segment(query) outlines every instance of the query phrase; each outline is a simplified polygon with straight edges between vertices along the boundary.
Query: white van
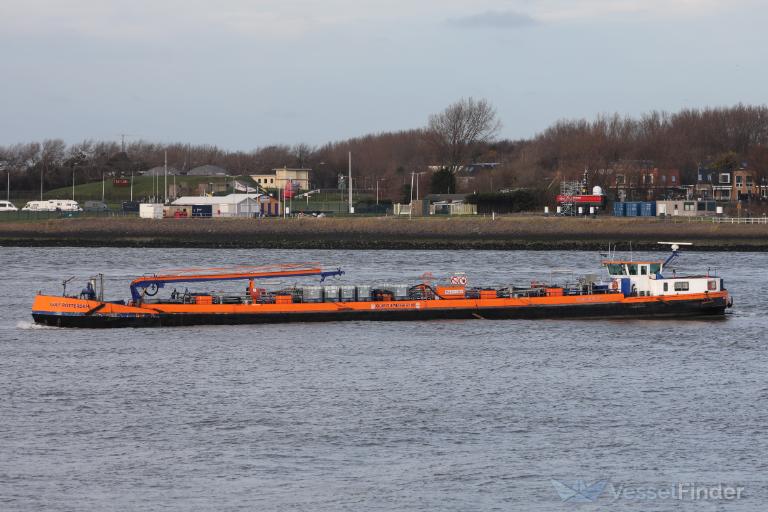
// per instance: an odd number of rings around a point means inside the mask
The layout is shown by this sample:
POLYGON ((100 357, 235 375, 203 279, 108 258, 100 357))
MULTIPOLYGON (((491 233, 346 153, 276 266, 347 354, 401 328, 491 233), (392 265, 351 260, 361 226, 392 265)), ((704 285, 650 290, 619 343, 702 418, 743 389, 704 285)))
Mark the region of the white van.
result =
POLYGON ((57 200, 35 201, 29 201, 22 209, 22 211, 82 211, 82 209, 76 201, 70 200, 57 200))
POLYGON ((6 201, 0 201, 0 212, 17 211, 18 211, 18 208, 13 205, 13 203, 6 201))

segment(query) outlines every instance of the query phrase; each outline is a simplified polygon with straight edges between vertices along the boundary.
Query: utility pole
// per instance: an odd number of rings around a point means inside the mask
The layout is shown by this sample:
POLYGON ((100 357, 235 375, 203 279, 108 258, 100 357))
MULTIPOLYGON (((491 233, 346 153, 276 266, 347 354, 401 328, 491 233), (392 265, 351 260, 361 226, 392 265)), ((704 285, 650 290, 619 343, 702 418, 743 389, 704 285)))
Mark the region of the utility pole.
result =
POLYGON ((105 174, 102 170, 102 203, 104 202, 105 196, 105 174))
POLYGON ((352 194, 352 165, 351 150, 348 154, 348 191, 349 213, 351 214, 355 213, 354 212, 352 194))
POLYGON ((134 176, 134 172, 132 169, 131 174, 130 193, 130 201, 132 204, 133 200, 133 192, 134 176))
POLYGON ((75 198, 75 167, 73 164, 72 171, 72 199, 74 202, 75 198))
POLYGON ((419 200, 420 195, 419 194, 419 188, 420 176, 426 172, 423 171, 421 172, 415 172, 416 176, 416 200, 419 200))
POLYGON ((7 201, 10 202, 10 169, 5 161, 0 161, 0 171, 2 170, 6 170, 7 172, 7 201))
POLYGON ((164 203, 167 204, 168 200, 167 179, 167 151, 168 150, 164 151, 164 203))
POLYGON ((43 187, 44 173, 44 169, 45 165, 43 162, 41 165, 41 170, 40 189, 40 201, 44 200, 43 199, 43 187))
POLYGON ((409 214, 409 218, 412 218, 413 204, 413 188, 414 182, 415 172, 412 172, 411 175, 410 197, 409 214))

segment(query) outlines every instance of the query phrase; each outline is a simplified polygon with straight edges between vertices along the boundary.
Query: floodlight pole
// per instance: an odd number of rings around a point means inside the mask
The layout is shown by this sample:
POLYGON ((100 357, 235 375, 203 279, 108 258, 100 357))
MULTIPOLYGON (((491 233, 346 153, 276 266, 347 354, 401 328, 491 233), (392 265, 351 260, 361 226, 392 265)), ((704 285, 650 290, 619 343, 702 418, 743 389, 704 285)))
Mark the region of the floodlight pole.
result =
POLYGON ((349 212, 350 214, 354 213, 353 207, 352 188, 352 165, 351 150, 348 154, 348 202, 349 212))
POLYGON ((164 151, 164 204, 168 204, 168 199, 167 178, 167 173, 168 169, 167 164, 167 151, 168 150, 164 151))

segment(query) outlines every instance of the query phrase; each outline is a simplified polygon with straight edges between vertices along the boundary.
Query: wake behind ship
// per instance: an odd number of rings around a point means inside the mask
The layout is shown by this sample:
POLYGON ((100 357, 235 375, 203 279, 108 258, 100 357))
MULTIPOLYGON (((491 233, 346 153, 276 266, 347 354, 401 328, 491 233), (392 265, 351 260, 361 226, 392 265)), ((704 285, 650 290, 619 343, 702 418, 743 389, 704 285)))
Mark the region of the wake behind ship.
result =
POLYGON ((613 259, 602 261, 609 277, 605 280, 589 274, 565 284, 532 282, 523 286, 470 287, 464 274, 452 275, 447 282, 438 284, 431 278, 411 285, 318 285, 296 286, 271 290, 257 285, 261 280, 318 277, 320 281, 345 274, 341 269, 328 270, 317 264, 286 265, 185 270, 141 276, 130 283, 131 300, 104 300, 102 279, 91 279, 81 293, 74 296, 64 293, 60 296, 37 294, 32 307, 32 315, 36 323, 50 326, 91 328, 180 326, 208 324, 246 324, 313 321, 566 318, 645 318, 711 316, 721 315, 733 304, 722 278, 708 274, 684 276, 665 270, 678 255, 679 244, 672 244, 672 254, 664 261, 640 261, 613 259), (245 293, 201 292, 180 291, 176 286, 166 298, 158 298, 160 290, 183 284, 218 281, 247 281, 245 293))

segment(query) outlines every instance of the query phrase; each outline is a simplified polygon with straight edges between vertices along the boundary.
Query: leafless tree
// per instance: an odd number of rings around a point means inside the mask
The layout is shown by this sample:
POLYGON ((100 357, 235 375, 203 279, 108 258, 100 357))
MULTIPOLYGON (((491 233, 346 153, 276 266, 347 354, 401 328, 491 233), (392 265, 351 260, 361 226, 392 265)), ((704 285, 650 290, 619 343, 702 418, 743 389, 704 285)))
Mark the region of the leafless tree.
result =
POLYGON ((295 165, 299 168, 303 168, 307 165, 309 160, 311 156, 315 151, 313 147, 306 143, 300 143, 295 145, 291 149, 291 153, 295 160, 295 165))
POLYGON ((440 150, 444 165, 454 171, 466 162, 467 156, 477 144, 490 142, 496 136, 502 125, 497 117, 495 108, 485 99, 475 100, 471 97, 463 98, 447 107, 444 111, 429 117, 428 128, 440 150))

